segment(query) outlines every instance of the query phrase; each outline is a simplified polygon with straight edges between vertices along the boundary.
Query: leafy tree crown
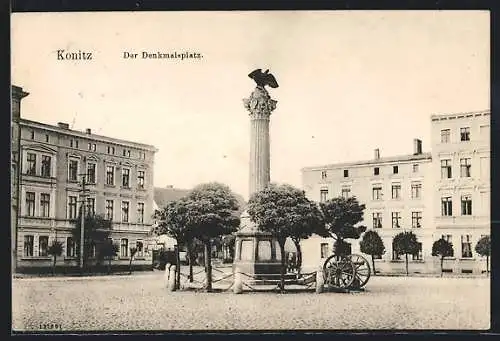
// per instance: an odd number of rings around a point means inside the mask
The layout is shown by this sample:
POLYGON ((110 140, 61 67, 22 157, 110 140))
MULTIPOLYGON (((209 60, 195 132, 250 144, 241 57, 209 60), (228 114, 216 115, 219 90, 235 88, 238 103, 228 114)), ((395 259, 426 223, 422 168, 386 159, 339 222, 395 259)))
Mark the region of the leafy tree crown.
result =
POLYGON ((403 232, 396 235, 393 240, 393 248, 396 253, 400 255, 405 254, 416 254, 419 250, 420 245, 419 244, 416 235, 412 232, 403 232))
POLYGON ((484 256, 490 256, 491 254, 491 247, 490 236, 483 236, 478 242, 475 247, 475 250, 479 255, 484 256))
POLYGON ((62 242, 58 241, 59 240, 54 240, 48 248, 47 251, 48 254, 54 256, 61 256, 63 252, 63 246, 62 242))
POLYGON ((438 240, 437 240, 433 243, 432 250, 432 256, 449 257, 453 256, 453 244, 442 238, 438 240))
POLYGON ((355 226, 363 220, 363 213, 366 205, 359 203, 356 197, 352 197, 346 198, 342 197, 338 197, 320 203, 320 206, 323 218, 330 233, 337 238, 342 239, 351 238, 358 239, 362 233, 366 231, 366 226, 355 226))
POLYGON ((360 242, 360 250, 364 253, 370 255, 375 255, 380 256, 385 253, 385 247, 381 238, 377 232, 372 230, 365 232, 362 239, 360 242))

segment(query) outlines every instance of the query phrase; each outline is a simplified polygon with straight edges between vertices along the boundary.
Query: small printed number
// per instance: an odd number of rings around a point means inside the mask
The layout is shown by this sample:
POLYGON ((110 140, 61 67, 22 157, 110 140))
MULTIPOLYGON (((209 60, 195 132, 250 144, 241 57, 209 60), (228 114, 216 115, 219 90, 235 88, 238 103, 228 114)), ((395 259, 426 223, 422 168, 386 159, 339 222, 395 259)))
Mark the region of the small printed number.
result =
POLYGON ((61 325, 56 323, 43 323, 39 325, 40 329, 47 330, 53 330, 62 329, 61 325))

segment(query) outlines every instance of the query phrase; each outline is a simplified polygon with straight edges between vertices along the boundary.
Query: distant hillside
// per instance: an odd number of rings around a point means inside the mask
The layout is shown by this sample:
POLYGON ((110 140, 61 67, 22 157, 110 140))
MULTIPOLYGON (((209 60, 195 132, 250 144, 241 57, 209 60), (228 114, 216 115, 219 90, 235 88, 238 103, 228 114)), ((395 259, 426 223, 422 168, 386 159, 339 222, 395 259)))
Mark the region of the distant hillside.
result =
MULTIPOLYGON (((185 196, 189 193, 190 189, 181 189, 168 186, 163 188, 157 187, 154 188, 154 200, 158 207, 162 207, 172 201, 177 200, 185 196)), ((234 194, 239 204, 239 209, 238 213, 241 214, 246 206, 246 203, 242 195, 235 193, 234 194)))

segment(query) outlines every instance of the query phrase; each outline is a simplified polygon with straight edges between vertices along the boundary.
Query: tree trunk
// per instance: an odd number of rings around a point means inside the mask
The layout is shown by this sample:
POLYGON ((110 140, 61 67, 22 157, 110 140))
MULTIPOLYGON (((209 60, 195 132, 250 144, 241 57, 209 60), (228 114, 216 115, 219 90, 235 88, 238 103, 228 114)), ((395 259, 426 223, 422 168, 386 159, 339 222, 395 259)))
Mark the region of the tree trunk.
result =
POLYGON ((488 276, 489 270, 489 256, 486 256, 486 263, 487 267, 486 272, 488 276))
POLYGON ((193 256, 192 243, 190 242, 187 243, 187 247, 189 266, 189 281, 192 283, 194 281, 193 276, 193 256))
POLYGON ((300 272, 302 263, 302 255, 300 243, 300 240, 296 239, 292 241, 294 242, 297 252, 297 265, 298 273, 300 276, 300 272))
POLYGON ((211 292, 212 290, 212 276, 211 255, 211 244, 210 240, 204 242, 205 250, 205 259, 206 279, 206 288, 207 292, 211 292))
POLYGON ((176 283, 175 285, 176 289, 180 289, 180 276, 181 272, 180 255, 180 250, 179 245, 180 245, 179 241, 177 241, 176 256, 176 261, 177 265, 176 270, 176 283))
POLYGON ((55 254, 53 257, 53 270, 52 268, 53 272, 53 276, 55 276, 56 270, 56 260, 57 256, 55 254))
POLYGON ((372 253, 371 258, 372 262, 373 274, 375 276, 376 276, 376 272, 374 260, 374 256, 372 253))
POLYGON ((129 263, 129 275, 133 274, 132 273, 132 264, 133 258, 131 255, 129 263))
POLYGON ((443 266, 444 256, 441 256, 441 277, 443 277, 443 266))
POLYGON ((280 247, 281 259, 280 281, 280 285, 279 286, 282 293, 285 291, 285 280, 286 264, 285 245, 285 241, 280 240, 279 243, 280 247))
POLYGON ((111 268, 112 258, 110 257, 108 261, 108 274, 111 274, 111 268))
POLYGON ((405 257, 406 269, 406 275, 408 276, 409 273, 408 268, 408 255, 409 254, 405 253, 405 257))

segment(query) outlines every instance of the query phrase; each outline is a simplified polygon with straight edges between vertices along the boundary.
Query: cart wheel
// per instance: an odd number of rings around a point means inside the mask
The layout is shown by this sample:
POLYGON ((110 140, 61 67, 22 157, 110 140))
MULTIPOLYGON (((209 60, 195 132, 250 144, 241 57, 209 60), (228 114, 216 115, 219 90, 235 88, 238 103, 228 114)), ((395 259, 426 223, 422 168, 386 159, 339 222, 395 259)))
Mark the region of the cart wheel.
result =
POLYGON ((347 257, 353 264, 355 272, 355 278, 352 284, 352 287, 357 289, 361 288, 366 285, 371 275, 371 269, 368 261, 363 257, 356 254, 352 254, 347 256, 347 257))
POLYGON ((338 257, 332 254, 325 262, 323 267, 323 271, 325 282, 328 286, 330 286, 342 289, 349 288, 352 284, 355 279, 355 272, 354 265, 351 260, 345 257, 338 257))

